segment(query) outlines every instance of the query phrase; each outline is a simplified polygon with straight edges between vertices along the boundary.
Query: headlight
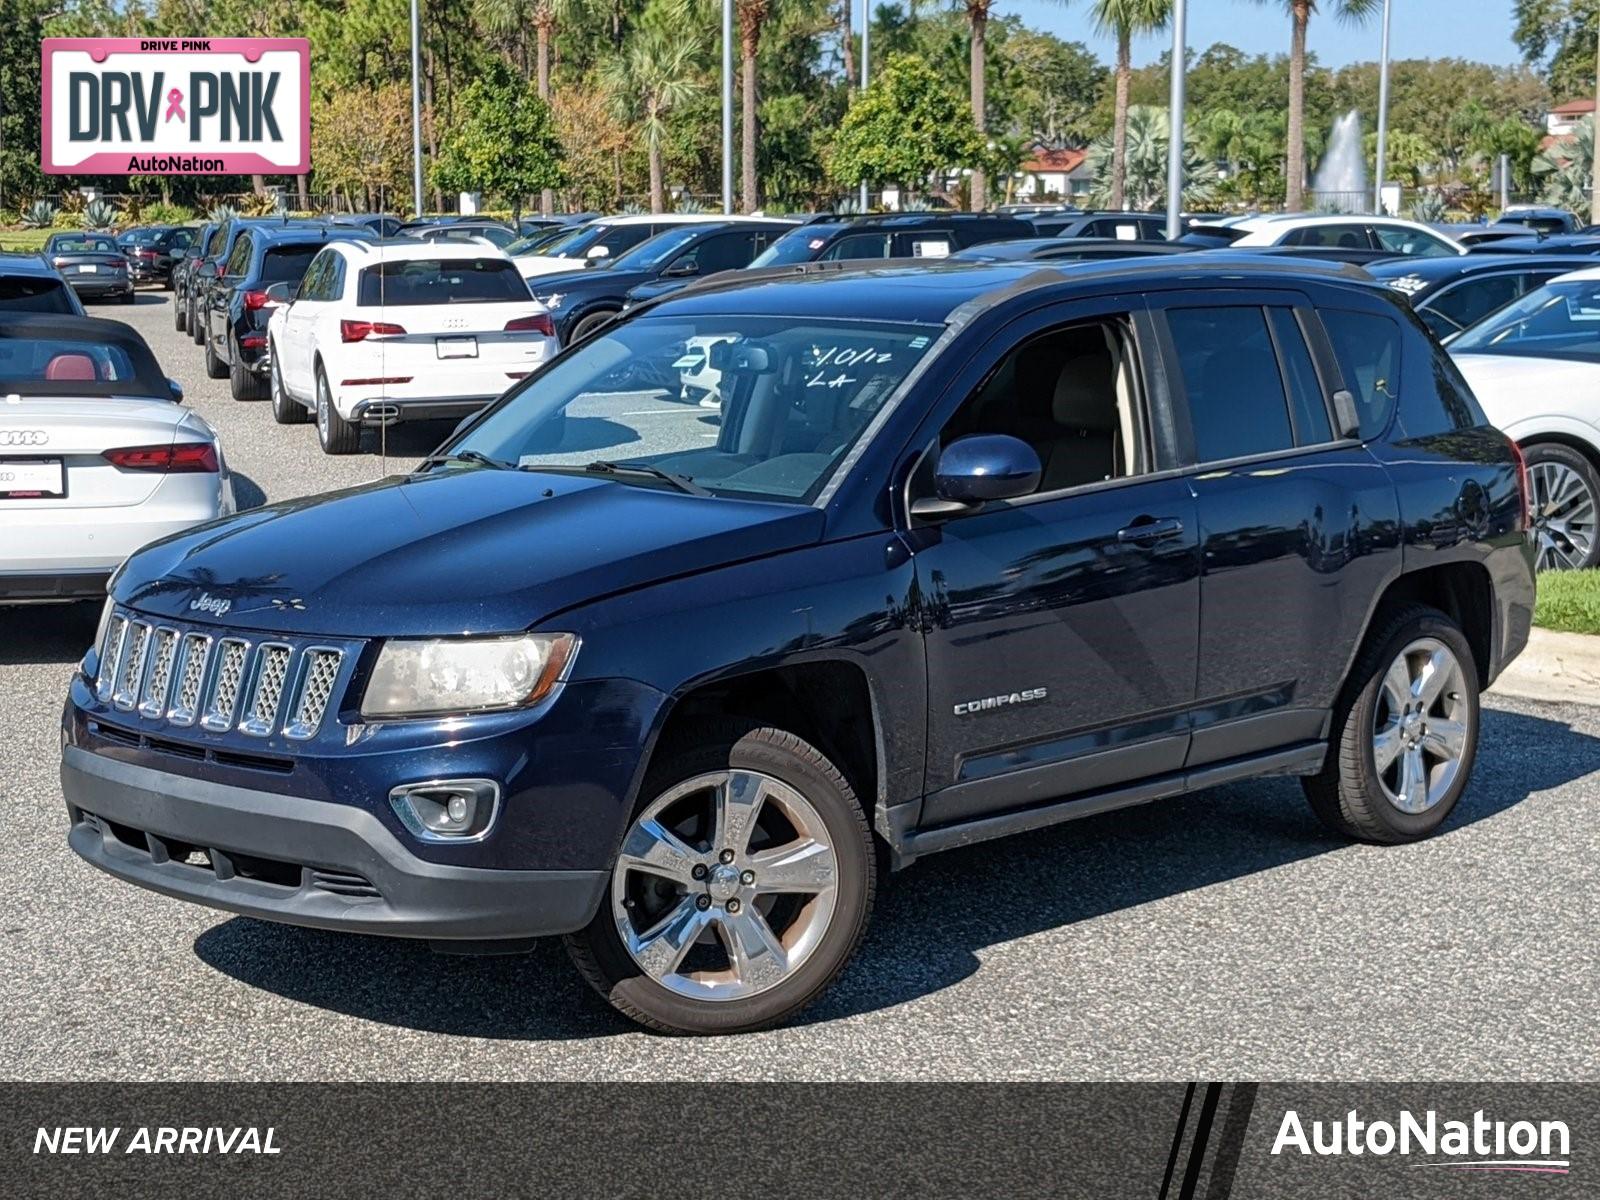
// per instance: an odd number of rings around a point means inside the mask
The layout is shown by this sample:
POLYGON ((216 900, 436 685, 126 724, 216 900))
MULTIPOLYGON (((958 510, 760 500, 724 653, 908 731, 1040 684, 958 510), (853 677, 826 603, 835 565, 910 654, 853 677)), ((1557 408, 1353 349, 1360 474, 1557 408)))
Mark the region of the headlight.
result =
POLYGON ((549 694, 564 675, 575 654, 578 640, 572 634, 528 634, 513 637, 390 641, 384 644, 363 698, 362 715, 369 718, 432 715, 516 708, 537 703, 549 694))

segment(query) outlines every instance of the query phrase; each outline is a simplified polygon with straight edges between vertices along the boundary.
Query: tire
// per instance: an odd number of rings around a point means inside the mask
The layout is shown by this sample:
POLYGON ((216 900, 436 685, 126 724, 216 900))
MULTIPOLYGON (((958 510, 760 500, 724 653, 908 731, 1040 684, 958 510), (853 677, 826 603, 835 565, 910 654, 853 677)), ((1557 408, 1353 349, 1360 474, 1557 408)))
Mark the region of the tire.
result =
POLYGON ((1422 606, 1409 606, 1385 617, 1358 657, 1334 711, 1327 760, 1320 774, 1301 780, 1314 813, 1330 828, 1356 840, 1393 844, 1419 840, 1435 833, 1449 816, 1470 779, 1478 742, 1480 714, 1480 683, 1471 648, 1457 623, 1440 611, 1422 606), (1394 756, 1379 769, 1379 738, 1394 756), (1424 704, 1416 714, 1389 698, 1404 695, 1406 705, 1424 704), (1415 752, 1415 783, 1406 785, 1415 752), (1429 687, 1439 689, 1429 701, 1429 687))
POLYGON ((1600 474, 1585 455, 1567 445, 1547 442, 1529 444, 1524 450, 1528 473, 1530 508, 1537 545, 1537 566, 1539 570, 1567 570, 1593 568, 1600 564, 1600 484, 1600 474))
POLYGON ((324 452, 331 455, 341 455, 353 453, 360 449, 360 428, 344 419, 334 405, 323 368, 319 362, 316 371, 317 404, 316 413, 319 441, 324 452))
POLYGON ((196 308, 191 295, 191 300, 188 306, 187 326, 193 343, 198 346, 205 345, 206 333, 199 320, 201 314, 196 308))
POLYGON ((230 373, 229 364, 223 361, 215 354, 210 336, 206 333, 201 335, 204 349, 204 364, 207 377, 214 380, 226 378, 230 373))
POLYGON ((175 294, 173 307, 174 313, 173 323, 176 331, 181 332, 187 332, 187 319, 186 306, 181 296, 175 294))
POLYGON ((574 344, 587 336, 602 325, 609 323, 616 315, 616 310, 603 310, 587 314, 578 321, 573 328, 568 344, 574 344))
POLYGON ((130 290, 121 296, 121 303, 128 305, 133 305, 136 301, 136 296, 134 290, 130 290))
POLYGON ((600 908, 588 927, 566 938, 569 955, 584 978, 619 1011, 648 1028, 668 1034, 721 1034, 752 1031, 780 1023, 807 1005, 835 980, 859 945, 868 923, 876 886, 875 846, 860 803, 841 771, 813 746, 783 729, 733 722, 709 725, 655 755, 641 792, 645 800, 631 822, 600 908), (718 811, 729 812, 723 798, 743 794, 761 798, 729 849, 716 853, 718 811), (788 864, 794 889, 764 889, 759 873, 788 864), (663 850, 656 867, 641 870, 639 854, 663 850), (650 971, 640 961, 654 947, 666 947, 650 971), (799 839, 810 839, 803 858, 794 858, 799 839), (641 958, 624 943, 625 929, 641 958), (665 941, 686 927, 690 935, 665 941))
POLYGON ((240 347, 234 342, 228 373, 231 397, 237 401, 258 401, 268 397, 268 384, 257 375, 243 366, 240 347))
POLYGON ((274 420, 281 425, 303 424, 309 420, 311 415, 307 409, 287 393, 283 386, 274 348, 269 372, 269 390, 274 420))

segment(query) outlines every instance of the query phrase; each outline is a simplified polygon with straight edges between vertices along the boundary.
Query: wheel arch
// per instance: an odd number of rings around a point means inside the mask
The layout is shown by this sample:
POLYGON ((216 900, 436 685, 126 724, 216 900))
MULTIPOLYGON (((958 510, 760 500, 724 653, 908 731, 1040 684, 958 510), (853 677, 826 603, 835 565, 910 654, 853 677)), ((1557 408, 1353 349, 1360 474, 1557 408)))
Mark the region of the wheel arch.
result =
POLYGON ((1410 605, 1420 604, 1439 609, 1459 625, 1471 648, 1480 686, 1487 689, 1493 677, 1496 639, 1496 609, 1493 579, 1487 566, 1476 560, 1457 560, 1408 571, 1394 578, 1382 592, 1366 624, 1357 654, 1393 612, 1410 605))

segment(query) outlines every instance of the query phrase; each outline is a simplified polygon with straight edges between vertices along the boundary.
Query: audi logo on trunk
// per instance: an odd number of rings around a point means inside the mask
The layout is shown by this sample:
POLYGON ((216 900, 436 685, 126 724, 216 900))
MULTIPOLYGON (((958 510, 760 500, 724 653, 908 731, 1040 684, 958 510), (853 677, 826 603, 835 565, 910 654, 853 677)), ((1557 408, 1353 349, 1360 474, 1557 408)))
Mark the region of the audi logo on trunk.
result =
POLYGON ((47 444, 49 440, 48 432, 41 430, 25 430, 0 430, 0 446, 41 446, 47 444))

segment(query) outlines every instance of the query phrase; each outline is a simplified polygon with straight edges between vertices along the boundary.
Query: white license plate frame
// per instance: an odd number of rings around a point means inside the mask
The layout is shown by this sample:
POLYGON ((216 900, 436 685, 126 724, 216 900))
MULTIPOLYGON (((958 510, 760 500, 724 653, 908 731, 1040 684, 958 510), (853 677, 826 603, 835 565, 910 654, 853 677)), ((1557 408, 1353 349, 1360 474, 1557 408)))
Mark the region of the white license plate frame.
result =
POLYGON ((454 359, 475 358, 479 357, 478 341, 476 336, 454 336, 450 337, 435 337, 436 357, 442 359, 454 359))

